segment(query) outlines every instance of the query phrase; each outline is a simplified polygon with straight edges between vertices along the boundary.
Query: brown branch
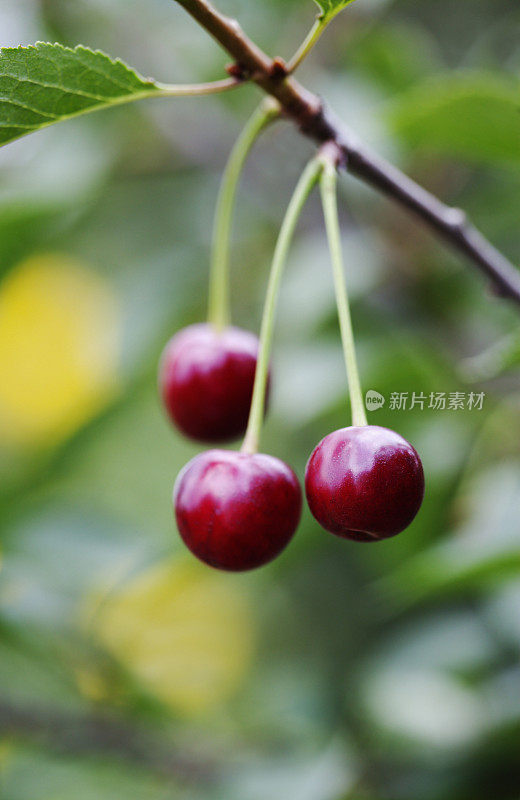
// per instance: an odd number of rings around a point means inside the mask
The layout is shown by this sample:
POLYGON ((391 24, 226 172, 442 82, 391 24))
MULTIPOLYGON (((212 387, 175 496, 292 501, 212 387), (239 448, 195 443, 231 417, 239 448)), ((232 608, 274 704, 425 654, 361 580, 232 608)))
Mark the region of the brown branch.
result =
POLYGON ((170 779, 193 784, 203 784, 215 779, 218 773, 217 765, 206 758, 189 756, 168 744, 164 737, 153 735, 142 726, 135 726, 123 719, 97 713, 82 716, 46 708, 24 707, 0 698, 0 735, 36 742, 59 754, 99 756, 120 759, 170 779))
POLYGON ((285 115, 293 120, 304 134, 319 144, 330 140, 342 149, 343 165, 348 171, 412 212, 455 249, 465 255, 491 282, 496 293, 513 301, 520 305, 520 273, 507 258, 490 243, 469 221, 463 211, 446 205, 391 164, 371 151, 344 125, 336 120, 317 96, 307 90, 288 74, 281 59, 272 59, 247 37, 237 22, 221 14, 206 0, 176 0, 232 56, 243 77, 247 76, 266 92, 278 101, 285 115))

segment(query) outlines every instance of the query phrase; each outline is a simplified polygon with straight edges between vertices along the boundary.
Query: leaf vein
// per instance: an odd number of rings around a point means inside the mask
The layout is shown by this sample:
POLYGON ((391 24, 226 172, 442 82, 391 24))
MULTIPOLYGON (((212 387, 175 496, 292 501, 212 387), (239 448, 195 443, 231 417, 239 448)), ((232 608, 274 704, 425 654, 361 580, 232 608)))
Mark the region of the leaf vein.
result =
MULTIPOLYGON (((16 123, 4 121, 0 119, 0 128, 12 128, 16 129, 21 128, 30 130, 34 129, 38 129, 43 126, 39 123, 27 124, 16 122, 16 123)), ((49 124, 48 122, 44 124, 49 124)))
POLYGON ((23 109, 50 119, 59 119, 59 116, 55 114, 35 108, 12 98, 4 95, 0 95, 0 102, 4 102, 10 105, 13 105, 23 109))
MULTIPOLYGON (((2 72, 0 74, 0 78, 5 77, 10 78, 22 83, 26 83, 43 88, 55 89, 65 94, 84 97, 88 99, 96 100, 102 103, 110 104, 108 103, 117 96, 102 96, 75 89, 67 89, 63 86, 35 80, 27 78, 22 78, 9 73, 2 72)), ((127 92, 127 94, 131 94, 131 92, 127 92)))

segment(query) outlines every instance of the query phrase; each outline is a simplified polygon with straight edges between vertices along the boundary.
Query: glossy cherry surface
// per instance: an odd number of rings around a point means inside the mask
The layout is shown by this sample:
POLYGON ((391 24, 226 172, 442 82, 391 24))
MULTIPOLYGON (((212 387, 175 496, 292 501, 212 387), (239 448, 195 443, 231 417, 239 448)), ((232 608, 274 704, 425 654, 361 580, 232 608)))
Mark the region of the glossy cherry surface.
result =
POLYGON ((214 567, 230 571, 243 571, 258 567, 272 560, 283 550, 293 536, 300 518, 302 501, 300 485, 293 471, 279 459, 265 454, 249 454, 220 450, 211 450, 197 456, 188 463, 178 476, 174 490, 174 508, 180 534, 188 548, 202 561, 214 567))
POLYGON ((159 388, 164 403, 170 417, 183 433, 196 440, 208 442, 220 442, 236 439, 244 433, 247 425, 253 389, 258 349, 258 339, 254 334, 231 326, 218 333, 210 324, 196 324, 183 329, 170 340, 163 351, 159 373, 159 388))
POLYGON ((415 449, 399 434, 383 427, 367 426, 342 428, 326 436, 315 448, 307 464, 305 480, 306 495, 312 514, 325 529, 339 536, 358 541, 375 541, 396 535, 410 524, 420 508, 424 493, 424 476, 421 461, 415 449))

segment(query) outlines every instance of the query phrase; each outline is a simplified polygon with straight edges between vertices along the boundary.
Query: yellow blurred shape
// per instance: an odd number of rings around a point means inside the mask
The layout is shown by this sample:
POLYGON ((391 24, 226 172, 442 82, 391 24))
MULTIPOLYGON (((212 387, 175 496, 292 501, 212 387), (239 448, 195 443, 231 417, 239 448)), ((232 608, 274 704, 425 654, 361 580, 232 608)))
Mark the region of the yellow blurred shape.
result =
POLYGON ((62 440, 90 419, 106 404, 116 389, 119 345, 119 317, 117 303, 110 287, 104 279, 64 255, 39 255, 26 260, 10 273, 0 287, 0 438, 15 444, 45 444, 62 440))
POLYGON ((0 775, 4 772, 7 767, 9 762, 12 755, 13 747, 12 742, 7 738, 0 741, 0 775))
POLYGON ((140 575, 102 605, 95 623, 95 628, 103 644, 141 683, 145 689, 179 713, 186 715, 199 714, 222 702, 242 681, 250 665, 253 647, 253 619, 247 597, 237 584, 236 577, 215 572, 195 562, 163 563, 140 575))
POLYGON ((93 701, 98 702, 105 700, 109 697, 110 693, 108 682, 103 674, 99 671, 92 668, 84 667, 79 667, 74 672, 77 685, 79 690, 84 696, 93 701))

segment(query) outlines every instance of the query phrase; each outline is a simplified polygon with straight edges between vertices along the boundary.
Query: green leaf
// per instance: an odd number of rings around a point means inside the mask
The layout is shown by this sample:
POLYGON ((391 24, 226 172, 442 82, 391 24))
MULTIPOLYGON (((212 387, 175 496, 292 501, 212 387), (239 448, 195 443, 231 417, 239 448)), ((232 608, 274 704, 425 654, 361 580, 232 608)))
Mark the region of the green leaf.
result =
POLYGON ((314 0, 321 9, 320 18, 323 20, 329 21, 351 3, 355 0, 314 0))
POLYGON ((119 60, 113 60, 103 53, 79 46, 73 49, 59 45, 39 42, 34 46, 0 49, 0 146, 51 124, 92 111, 154 95, 168 93, 168 87, 143 78, 119 60))
POLYGON ((413 147, 481 163, 520 163, 520 84, 517 80, 484 74, 467 74, 452 74, 423 82, 401 97, 391 111, 391 121, 396 132, 413 147))

